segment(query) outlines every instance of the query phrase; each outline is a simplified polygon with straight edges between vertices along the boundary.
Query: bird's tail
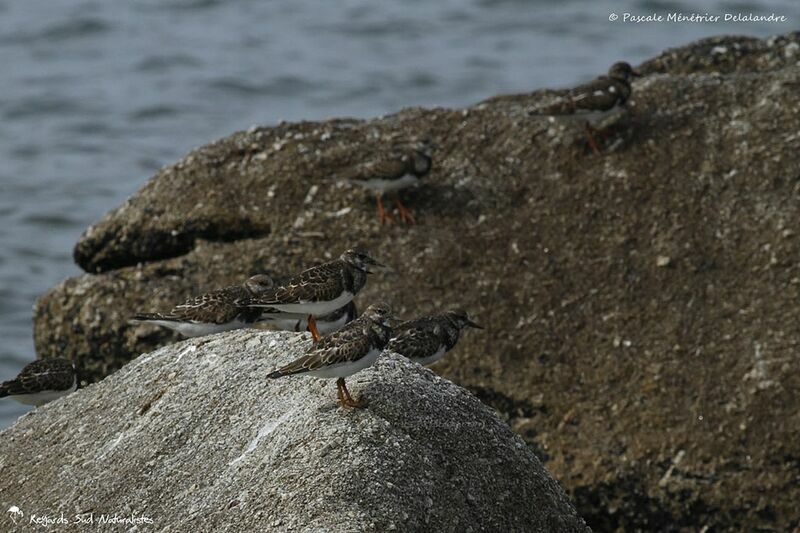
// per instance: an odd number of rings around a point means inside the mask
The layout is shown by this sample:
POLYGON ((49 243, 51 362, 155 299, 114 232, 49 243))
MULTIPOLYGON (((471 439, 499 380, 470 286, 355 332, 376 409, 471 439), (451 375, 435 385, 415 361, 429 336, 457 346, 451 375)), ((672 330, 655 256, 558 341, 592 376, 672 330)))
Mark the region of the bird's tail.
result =
POLYGON ((267 377, 271 379, 275 379, 284 376, 298 374, 310 371, 315 358, 313 355, 306 355, 270 373, 267 377))

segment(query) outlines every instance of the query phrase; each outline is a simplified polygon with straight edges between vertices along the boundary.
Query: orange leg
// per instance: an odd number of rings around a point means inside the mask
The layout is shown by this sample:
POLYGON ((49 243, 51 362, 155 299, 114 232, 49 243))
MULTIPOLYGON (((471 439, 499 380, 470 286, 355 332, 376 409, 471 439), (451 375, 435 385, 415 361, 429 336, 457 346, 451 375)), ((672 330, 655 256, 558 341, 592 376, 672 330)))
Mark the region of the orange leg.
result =
POLYGON ((396 203, 400 218, 402 221, 410 225, 412 225, 416 223, 415 219, 411 210, 410 210, 402 204, 399 198, 396 201, 396 203))
POLYGON ((585 128, 586 133, 588 142, 592 150, 595 155, 600 155, 601 153, 594 136, 594 128, 586 121, 585 128))
POLYGON ((315 319, 313 315, 308 315, 308 324, 307 329, 311 332, 313 339, 315 343, 319 341, 321 337, 316 325, 315 319))
POLYGON ((343 408, 362 408, 366 406, 366 402, 363 398, 358 400, 353 399, 346 387, 344 378, 340 378, 336 381, 338 390, 340 402, 343 408))
POLYGON ((381 225, 393 223, 393 218, 391 215, 384 207, 381 194, 377 192, 376 197, 379 219, 381 225))
POLYGON ((345 403, 345 399, 344 395, 340 381, 344 382, 343 381, 342 379, 336 381, 337 389, 337 393, 338 399, 340 403, 343 408, 346 408, 345 403))

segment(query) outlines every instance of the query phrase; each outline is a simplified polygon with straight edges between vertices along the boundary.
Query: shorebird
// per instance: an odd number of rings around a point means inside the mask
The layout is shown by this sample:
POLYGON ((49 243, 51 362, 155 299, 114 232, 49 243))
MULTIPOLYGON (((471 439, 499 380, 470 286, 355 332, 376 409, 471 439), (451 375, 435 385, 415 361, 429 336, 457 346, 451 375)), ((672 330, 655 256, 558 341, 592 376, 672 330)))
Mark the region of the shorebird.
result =
MULTIPOLYGON (((386 193, 397 192, 401 190, 418 184, 421 178, 429 173, 432 165, 432 157, 424 151, 419 149, 412 149, 399 153, 394 153, 382 159, 378 159, 359 165, 352 169, 343 177, 342 181, 359 186, 368 190, 375 194, 380 224, 392 223, 393 219, 390 213, 385 209, 382 198, 386 193)), ((396 202, 400 219, 409 224, 415 224, 415 219, 412 212, 402 204, 398 195, 396 202)))
MULTIPOLYGON (((358 314, 355 302, 352 301, 341 308, 326 315, 316 317, 314 321, 318 332, 322 337, 342 328, 343 326, 357 318, 358 314)), ((296 313, 283 313, 277 312, 271 313, 265 310, 258 322, 274 326, 278 330, 301 332, 306 330, 311 331, 308 327, 308 315, 296 313)))
POLYGON ((346 251, 337 259, 308 269, 293 277, 286 283, 260 297, 249 298, 244 304, 252 307, 273 309, 283 313, 295 313, 307 316, 308 328, 316 342, 321 337, 316 324, 317 317, 326 315, 340 309, 353 300, 354 296, 364 287, 368 273, 391 270, 370 256, 367 251, 351 249, 346 251))
POLYGON ((249 307, 239 303, 244 300, 260 296, 274 288, 274 283, 270 275, 254 275, 242 284, 231 286, 188 299, 182 304, 176 306, 168 313, 141 313, 134 316, 132 322, 145 322, 169 328, 186 337, 195 337, 250 326, 257 322, 263 310, 249 307))
POLYGON ((16 378, 0 383, 0 398, 8 397, 27 405, 40 406, 75 391, 78 386, 77 374, 71 361, 63 358, 53 358, 37 360, 25 366, 16 378))
POLYGON ((368 307, 360 317, 313 345, 305 355, 271 373, 267 377, 273 379, 285 376, 304 373, 321 378, 337 378, 336 384, 339 402, 343 408, 355 408, 364 407, 367 403, 362 399, 357 400, 353 399, 346 387, 344 379, 372 365, 390 340, 392 330, 389 322, 392 316, 391 308, 386 303, 380 302, 368 307))
POLYGON ((484 329, 470 319, 464 310, 452 310, 441 314, 425 316, 399 324, 394 328, 395 336, 391 339, 387 348, 408 358, 422 365, 427 365, 435 362, 442 358, 445 353, 453 348, 458 341, 461 331, 467 327, 484 329))
POLYGON ((634 70, 628 62, 617 62, 610 67, 608 74, 569 90, 565 99, 551 107, 549 111, 544 111, 545 114, 572 114, 585 119, 585 128, 589 144, 595 154, 600 154, 600 150, 594 136, 595 129, 592 125, 592 121, 601 119, 615 108, 624 106, 632 92, 631 79, 641 75, 638 71, 634 70))

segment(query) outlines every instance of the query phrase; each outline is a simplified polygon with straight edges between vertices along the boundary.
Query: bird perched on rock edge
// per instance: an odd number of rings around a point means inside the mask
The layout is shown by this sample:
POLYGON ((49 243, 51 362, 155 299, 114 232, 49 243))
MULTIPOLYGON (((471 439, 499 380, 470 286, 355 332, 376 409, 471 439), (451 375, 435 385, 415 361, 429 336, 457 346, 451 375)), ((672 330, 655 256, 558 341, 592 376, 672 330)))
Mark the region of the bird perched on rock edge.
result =
POLYGON ((8 397, 24 404, 39 406, 76 391, 78 384, 77 374, 71 361, 63 358, 39 359, 30 363, 23 368, 16 378, 3 382, 0 386, 0 398, 8 397))
POLYGON ((367 403, 362 399, 357 400, 353 399, 346 387, 344 379, 372 365, 388 343, 392 333, 390 322, 392 318, 391 308, 387 303, 379 302, 368 307, 360 317, 328 336, 322 338, 310 348, 307 354, 269 374, 268 378, 275 379, 285 376, 306 373, 312 376, 323 378, 337 378, 336 384, 339 402, 343 408, 363 408, 367 403))
POLYGON ((260 274, 251 277, 242 284, 230 286, 191 298, 176 306, 169 313, 142 313, 134 315, 132 322, 143 322, 150 323, 174 330, 186 337, 194 337, 251 326, 259 320, 263 310, 249 307, 240 302, 261 296, 275 288, 271 276, 260 274))
POLYGON ((261 297, 256 297, 243 301, 243 305, 274 309, 284 313, 301 313, 307 316, 308 328, 317 342, 321 337, 316 326, 316 317, 329 314, 348 304, 365 285, 368 274, 380 271, 390 271, 391 269, 372 258, 366 250, 351 249, 344 252, 338 259, 312 267, 291 278, 285 283, 261 297))
POLYGON ((461 331, 468 327, 483 329, 482 327, 471 320, 464 310, 452 310, 439 314, 424 316, 396 325, 394 329, 394 336, 386 348, 420 364, 427 365, 440 360, 444 354, 452 349, 458 341, 461 331))
MULTIPOLYGON (((430 172, 432 165, 432 159, 428 152, 418 149, 411 149, 400 153, 395 153, 383 158, 358 165, 343 176, 341 181, 359 186, 375 193, 380 224, 392 223, 393 219, 391 215, 384 207, 382 198, 386 193, 395 192, 418 184, 421 178, 430 172)), ((415 219, 412 212, 404 206, 398 196, 396 203, 400 219, 409 224, 415 224, 415 219)))
POLYGON ((573 114, 577 116, 586 117, 585 128, 590 147, 595 154, 600 154, 600 150, 594 136, 594 130, 590 120, 593 114, 596 117, 618 106, 624 106, 632 92, 631 79, 641 75, 638 71, 634 70, 628 62, 617 62, 610 67, 607 75, 601 76, 587 83, 580 85, 569 90, 565 100, 559 102, 547 109, 539 111, 543 114, 573 114))

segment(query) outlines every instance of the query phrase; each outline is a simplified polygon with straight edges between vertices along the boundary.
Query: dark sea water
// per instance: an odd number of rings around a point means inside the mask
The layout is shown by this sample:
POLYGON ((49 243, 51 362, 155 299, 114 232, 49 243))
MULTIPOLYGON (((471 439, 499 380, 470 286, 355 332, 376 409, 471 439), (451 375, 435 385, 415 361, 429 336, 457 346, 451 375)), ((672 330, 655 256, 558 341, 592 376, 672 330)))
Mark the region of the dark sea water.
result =
MULTIPOLYGON (((31 307, 39 294, 80 270, 72 263, 71 248, 84 228, 139 188, 158 169, 195 147, 254 124, 343 116, 368 117, 392 112, 406 106, 463 106, 496 94, 573 84, 604 72, 616 60, 640 61, 700 37, 730 33, 765 36, 800 28, 800 1, 788 0, 682 2, 649 0, 597 1, 454 0, 377 2, 366 0, 268 2, 257 0, 142 0, 133 2, 0 0, 0 340, 0 380, 9 379, 33 357, 31 307), (610 13, 646 15, 653 13, 742 13, 786 15, 786 23, 610 23, 610 13)), ((0 428, 10 425, 26 408, 6 399, 0 401, 0 428)))

